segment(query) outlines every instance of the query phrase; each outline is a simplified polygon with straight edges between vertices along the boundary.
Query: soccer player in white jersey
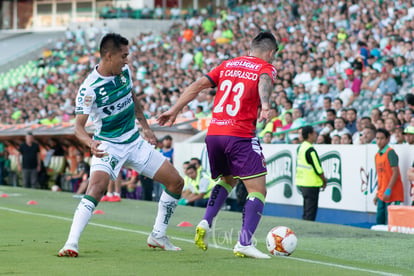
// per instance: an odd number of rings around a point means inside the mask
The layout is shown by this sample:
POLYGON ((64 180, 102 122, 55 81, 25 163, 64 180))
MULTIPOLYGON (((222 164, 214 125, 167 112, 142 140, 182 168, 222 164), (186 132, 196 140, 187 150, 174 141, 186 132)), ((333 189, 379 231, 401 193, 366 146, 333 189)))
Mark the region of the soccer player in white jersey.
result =
POLYGON ((149 125, 135 96, 132 87, 131 73, 127 64, 129 51, 127 39, 118 34, 110 33, 103 37, 100 46, 101 59, 99 63, 84 81, 79 90, 76 100, 76 112, 75 135, 81 142, 89 147, 93 155, 91 163, 91 173, 89 185, 85 195, 80 202, 74 214, 73 220, 68 238, 64 246, 59 252, 59 256, 77 257, 79 252, 78 245, 80 235, 88 223, 94 210, 107 188, 110 179, 115 180, 123 165, 164 184, 165 188, 161 196, 158 207, 158 212, 153 229, 147 240, 149 247, 173 251, 182 250, 169 242, 166 233, 169 220, 176 207, 183 188, 183 180, 176 170, 164 156, 153 148, 157 140, 149 125), (85 130, 85 125, 90 115, 96 128, 92 139, 85 130), (144 135, 148 142, 140 135, 135 119, 139 121, 144 135))

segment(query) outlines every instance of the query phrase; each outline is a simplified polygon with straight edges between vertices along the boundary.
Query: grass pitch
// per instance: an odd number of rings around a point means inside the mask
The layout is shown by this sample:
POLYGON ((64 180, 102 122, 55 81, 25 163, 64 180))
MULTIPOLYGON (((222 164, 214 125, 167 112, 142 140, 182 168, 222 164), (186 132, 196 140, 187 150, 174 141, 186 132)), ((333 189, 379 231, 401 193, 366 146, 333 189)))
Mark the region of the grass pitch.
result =
POLYGON ((241 225, 241 214, 222 211, 217 218, 210 241, 210 248, 205 253, 194 246, 193 241, 195 227, 176 227, 180 222, 187 221, 196 226, 205 210, 197 208, 179 206, 171 220, 168 234, 173 242, 184 250, 180 252, 167 252, 148 248, 146 241, 155 219, 157 204, 152 202, 124 200, 120 203, 103 202, 98 205, 97 209, 105 211, 105 215, 94 215, 80 240, 80 253, 78 258, 59 258, 56 254, 66 240, 74 211, 79 201, 69 193, 55 193, 48 191, 26 189, 0 186, 0 194, 7 193, 9 198, 0 198, 0 275, 174 275, 264 275, 414 275, 414 265, 412 255, 414 244, 414 235, 380 232, 346 226, 317 223, 291 219, 264 216, 255 235, 259 249, 265 251, 265 236, 273 226, 285 225, 293 229, 298 237, 298 247, 291 257, 275 257, 269 260, 245 259, 235 257, 231 250, 236 242, 241 225), (29 200, 36 200, 38 205, 26 205, 29 200))

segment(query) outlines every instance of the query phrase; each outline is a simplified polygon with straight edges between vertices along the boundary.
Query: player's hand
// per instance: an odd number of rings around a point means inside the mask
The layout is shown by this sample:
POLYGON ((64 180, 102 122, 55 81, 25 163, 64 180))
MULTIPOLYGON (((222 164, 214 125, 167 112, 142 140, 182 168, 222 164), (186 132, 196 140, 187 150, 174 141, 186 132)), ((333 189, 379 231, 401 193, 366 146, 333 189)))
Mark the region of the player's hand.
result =
POLYGON ((386 202, 390 199, 390 195, 388 195, 384 194, 383 197, 383 201, 386 202))
POLYGON ((378 197, 376 195, 375 198, 373 200, 374 205, 378 205, 377 204, 378 197))
POLYGON ((259 122, 265 121, 266 122, 267 122, 269 115, 269 110, 267 109, 262 109, 260 113, 259 122))
POLYGON ((90 146, 89 144, 92 154, 99 158, 103 157, 105 154, 105 152, 103 150, 99 149, 98 148, 101 143, 101 141, 99 141, 93 140, 90 144, 90 146))
POLYGON ((177 114, 171 109, 161 114, 157 119, 157 123, 161 126, 167 125, 167 126, 171 127, 174 123, 176 119, 177 114))
POLYGON ((149 143, 155 146, 156 146, 158 142, 156 137, 152 130, 150 129, 144 129, 143 131, 144 137, 149 143))

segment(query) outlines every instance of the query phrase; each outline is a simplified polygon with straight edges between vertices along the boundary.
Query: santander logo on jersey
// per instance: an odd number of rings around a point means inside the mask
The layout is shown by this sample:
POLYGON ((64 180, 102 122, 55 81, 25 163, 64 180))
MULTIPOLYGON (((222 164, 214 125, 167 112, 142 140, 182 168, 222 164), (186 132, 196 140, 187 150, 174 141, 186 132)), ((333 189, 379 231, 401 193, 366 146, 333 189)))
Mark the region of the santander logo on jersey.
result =
POLYGON ((245 68, 251 70, 258 71, 261 69, 262 65, 263 64, 259 64, 251 62, 244 60, 236 60, 234 61, 230 61, 226 63, 225 67, 240 67, 245 68))

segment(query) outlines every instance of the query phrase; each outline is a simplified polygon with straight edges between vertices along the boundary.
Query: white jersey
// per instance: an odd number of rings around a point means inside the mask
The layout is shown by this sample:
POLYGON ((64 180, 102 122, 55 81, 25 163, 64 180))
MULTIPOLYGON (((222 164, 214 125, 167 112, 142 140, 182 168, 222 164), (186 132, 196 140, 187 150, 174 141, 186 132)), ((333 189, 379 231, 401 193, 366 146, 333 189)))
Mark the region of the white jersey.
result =
POLYGON ((135 140, 139 137, 138 127, 135 122, 135 105, 131 94, 132 84, 131 73, 128 66, 124 65, 122 75, 106 77, 99 74, 96 67, 83 82, 78 92, 76 100, 76 114, 86 114, 90 115, 95 126, 94 139, 106 141, 121 144, 129 143, 135 140))

